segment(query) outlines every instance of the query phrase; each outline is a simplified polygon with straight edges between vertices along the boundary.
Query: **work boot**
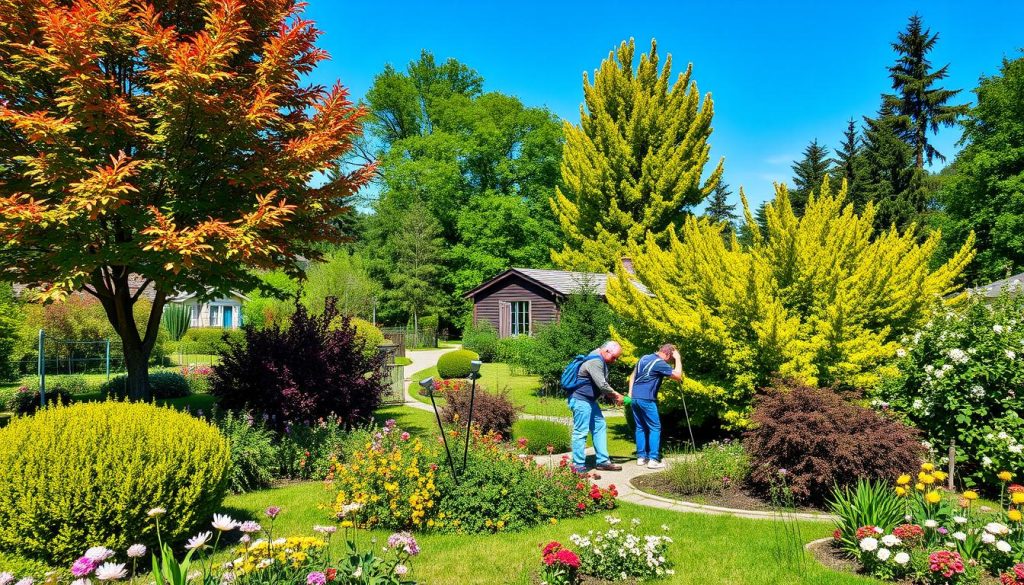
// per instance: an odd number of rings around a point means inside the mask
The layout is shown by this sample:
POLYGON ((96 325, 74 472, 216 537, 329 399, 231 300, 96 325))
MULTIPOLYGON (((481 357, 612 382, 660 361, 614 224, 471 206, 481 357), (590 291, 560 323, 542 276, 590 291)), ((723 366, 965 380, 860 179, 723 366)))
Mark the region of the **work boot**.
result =
POLYGON ((622 467, 621 466, 611 462, 608 462, 595 466, 594 470, 607 471, 621 471, 622 467))

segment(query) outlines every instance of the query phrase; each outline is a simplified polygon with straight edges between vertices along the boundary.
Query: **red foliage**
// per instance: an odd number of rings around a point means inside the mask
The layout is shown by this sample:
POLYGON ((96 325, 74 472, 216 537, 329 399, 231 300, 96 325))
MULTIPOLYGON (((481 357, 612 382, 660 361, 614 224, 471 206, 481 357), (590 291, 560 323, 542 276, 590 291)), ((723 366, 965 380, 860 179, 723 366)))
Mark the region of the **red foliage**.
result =
POLYGON ((786 383, 772 389, 759 400, 752 417, 754 428, 746 433, 744 445, 752 459, 750 483, 756 491, 769 496, 783 479, 798 503, 823 505, 834 488, 855 484, 859 479, 888 480, 899 475, 909 464, 920 460, 923 450, 916 431, 899 422, 847 401, 831 390, 786 383))

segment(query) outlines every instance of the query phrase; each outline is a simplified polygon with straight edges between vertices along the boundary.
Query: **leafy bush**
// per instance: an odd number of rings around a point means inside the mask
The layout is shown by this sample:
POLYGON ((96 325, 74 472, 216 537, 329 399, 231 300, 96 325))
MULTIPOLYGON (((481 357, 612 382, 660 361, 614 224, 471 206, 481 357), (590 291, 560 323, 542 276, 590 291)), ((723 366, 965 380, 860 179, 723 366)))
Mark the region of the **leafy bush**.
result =
POLYGON ((16 578, 20 577, 41 576, 50 572, 51 568, 47 564, 17 556, 0 552, 0 573, 6 572, 11 574, 16 578))
POLYGON ((244 330, 236 329, 226 329, 214 327, 189 328, 180 341, 177 349, 183 353, 196 354, 220 354, 227 350, 230 345, 243 342, 245 338, 244 330))
MULTIPOLYGON (((474 428, 466 468, 459 471, 457 486, 449 473, 440 473, 437 478, 440 495, 433 527, 442 532, 468 533, 516 531, 550 520, 577 517, 616 507, 617 492, 613 486, 603 489, 565 465, 538 466, 531 458, 521 457, 522 453, 502 442, 501 437, 494 433, 481 433, 474 428)), ((460 445, 465 436, 460 433, 455 438, 460 445)))
POLYGON ((671 483, 674 491, 683 494, 701 494, 720 493, 729 487, 742 485, 746 481, 750 467, 750 459, 742 446, 737 442, 728 442, 724 443, 711 443, 690 456, 673 460, 664 474, 671 483))
POLYGON ((477 352, 482 361, 490 363, 495 361, 497 356, 497 348, 499 339, 498 332, 490 322, 483 320, 473 325, 466 327, 463 333, 463 348, 477 352))
POLYGON ((20 305, 14 297, 12 284, 10 282, 0 283, 0 381, 8 381, 16 379, 18 371, 15 361, 21 358, 18 351, 19 341, 19 332, 20 324, 24 319, 20 305))
POLYGON ((401 528, 424 527, 434 509, 439 492, 435 480, 435 446, 414 438, 397 427, 394 420, 388 420, 384 427, 374 433, 363 449, 353 452, 350 461, 337 465, 333 478, 333 485, 337 490, 334 510, 340 519, 372 527, 401 528))
POLYGON ((220 398, 220 406, 230 409, 251 409, 258 414, 268 414, 272 426, 281 429, 287 423, 310 422, 334 413, 343 417, 347 426, 368 421, 379 404, 389 381, 385 379, 384 356, 380 354, 369 357, 362 352, 363 344, 358 340, 356 330, 347 317, 332 327, 338 315, 335 303, 329 299, 322 315, 312 316, 302 306, 298 306, 286 330, 277 324, 263 330, 245 329, 245 343, 231 343, 214 371, 210 391, 220 398))
POLYGON ((354 429, 346 430, 341 418, 332 415, 312 423, 294 424, 287 424, 278 437, 277 461, 278 477, 292 479, 324 479, 336 462, 347 460, 351 443, 365 441, 367 433, 354 429))
POLYGON ((369 356, 375 355, 380 351, 379 346, 385 342, 385 337, 382 331, 370 322, 359 318, 351 318, 351 324, 356 330, 356 337, 364 345, 364 353, 369 356))
POLYGON ((766 205, 767 230, 756 229, 749 248, 734 248, 722 238, 721 226, 705 218, 689 217, 662 247, 652 240, 631 250, 635 274, 621 272, 607 283, 607 301, 624 322, 616 331, 630 345, 645 349, 657 345, 668 331, 675 335, 689 377, 699 384, 709 385, 697 394, 715 404, 716 416, 729 428, 745 428, 757 389, 766 386, 776 374, 813 386, 872 388, 891 372, 896 340, 929 319, 933 300, 956 290, 959 276, 972 256, 972 237, 945 264, 934 269, 930 266, 941 236, 936 230, 922 240, 916 232, 875 234, 872 207, 857 215, 847 203, 845 189, 836 194, 826 182, 800 218, 794 214, 785 186, 778 186, 777 197, 766 205), (648 291, 640 291, 634 284, 635 279, 647 285, 648 291))
MULTIPOLYGON (((150 385, 153 398, 158 399, 168 399, 185 397, 191 395, 191 387, 188 380, 180 373, 172 371, 150 371, 149 376, 150 385)), ((113 376, 109 381, 102 384, 99 389, 105 396, 122 398, 127 395, 128 379, 126 375, 113 376)))
POLYGON ((543 420, 523 419, 518 421, 513 425, 512 436, 518 440, 526 439, 525 449, 532 454, 543 454, 564 453, 569 451, 571 447, 571 434, 569 426, 558 422, 543 420))
POLYGON ((471 373, 471 362, 480 359, 478 354, 469 350, 464 349, 449 352, 442 355, 439 359, 437 365, 437 371, 440 378, 447 379, 467 378, 471 373))
MULTIPOLYGON (((609 306, 593 293, 582 292, 568 297, 560 308, 560 319, 556 322, 538 328, 532 345, 522 359, 528 371, 541 377, 541 381, 548 392, 561 392, 559 385, 561 373, 571 358, 577 354, 586 353, 598 347, 609 338, 611 328, 617 324, 616 316, 609 306)), ((612 365, 610 371, 612 385, 622 389, 629 370, 623 365, 612 365)))
POLYGON ((537 341, 534 337, 527 335, 517 335, 498 340, 496 361, 510 365, 511 372, 515 375, 523 375, 530 372, 530 368, 535 358, 537 341))
POLYGON ((16 419, 0 431, 0 549, 51 562, 67 562, 78 556, 84 544, 123 549, 137 541, 153 546, 156 535, 146 513, 151 507, 166 507, 169 519, 162 527, 163 539, 177 543, 201 521, 208 519, 221 503, 228 485, 231 454, 228 442, 213 426, 189 415, 143 403, 79 403, 45 409, 30 417, 16 419))
POLYGON ((833 391, 790 383, 777 385, 758 401, 752 418, 755 426, 745 434, 744 445, 751 457, 752 465, 750 480, 753 488, 768 496, 782 469, 795 500, 803 504, 823 505, 835 486, 850 486, 860 480, 886 480, 898 476, 908 462, 919 460, 923 454, 917 431, 866 408, 847 402, 833 391))
POLYGON ((940 313, 917 334, 903 339, 904 347, 899 350, 899 374, 882 386, 881 394, 882 406, 888 406, 904 415, 909 422, 921 430, 925 438, 941 455, 947 453, 950 443, 956 441, 956 473, 970 486, 981 485, 992 472, 1003 469, 1024 475, 1024 420, 1020 415, 1024 410, 1024 350, 1024 295, 998 297, 989 307, 981 298, 971 298, 962 309, 940 313))
POLYGON ((268 488, 275 477, 271 472, 275 467, 277 452, 274 442, 274 433, 263 425, 255 421, 250 414, 227 411, 223 416, 215 418, 215 423, 230 444, 231 458, 231 471, 228 489, 235 493, 243 493, 268 488))
MULTIPOLYGON (((35 389, 25 386, 19 388, 6 399, 4 406, 4 410, 17 414, 31 414, 36 412, 40 406, 40 394, 37 383, 35 389)), ((71 400, 71 396, 60 388, 51 389, 47 387, 45 398, 47 405, 59 404, 68 404, 71 400)))
POLYGON ((471 396, 471 390, 467 388, 449 391, 445 394, 446 402, 441 411, 442 420, 446 423, 458 422, 464 424, 468 417, 471 397, 473 398, 473 413, 472 424, 487 432, 496 432, 508 439, 511 435, 512 428, 516 421, 518 414, 518 408, 513 404, 506 391, 495 393, 489 392, 478 383, 476 389, 475 396, 471 396))
POLYGON ((205 365, 189 365, 180 367, 179 372, 187 382, 192 393, 208 393, 210 386, 210 378, 212 374, 212 367, 205 365))
MULTIPOLYGON (((86 376, 78 374, 57 374, 55 375, 47 375, 45 380, 46 384, 46 391, 48 394, 52 391, 59 391, 68 395, 79 395, 91 392, 95 389, 86 376)), ((33 376, 24 380, 24 386, 30 390, 37 392, 39 388, 39 380, 38 376, 33 376)))

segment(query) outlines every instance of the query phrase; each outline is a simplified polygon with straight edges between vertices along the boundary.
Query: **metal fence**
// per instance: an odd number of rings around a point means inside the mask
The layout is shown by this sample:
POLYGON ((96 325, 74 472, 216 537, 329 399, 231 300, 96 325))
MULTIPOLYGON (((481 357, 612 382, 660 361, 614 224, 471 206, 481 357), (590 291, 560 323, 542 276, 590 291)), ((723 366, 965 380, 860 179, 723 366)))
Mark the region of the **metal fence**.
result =
POLYGON ((422 328, 418 330, 410 328, 395 327, 397 328, 381 328, 384 337, 400 348, 398 355, 405 356, 405 349, 428 348, 436 348, 438 343, 438 335, 436 330, 422 328))

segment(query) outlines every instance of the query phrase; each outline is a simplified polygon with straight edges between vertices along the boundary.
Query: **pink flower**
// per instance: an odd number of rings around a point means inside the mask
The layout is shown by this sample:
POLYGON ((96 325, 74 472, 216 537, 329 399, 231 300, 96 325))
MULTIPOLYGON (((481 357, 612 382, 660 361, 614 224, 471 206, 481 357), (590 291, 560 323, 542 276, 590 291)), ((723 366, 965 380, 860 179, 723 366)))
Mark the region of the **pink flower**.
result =
POLYGON ((92 573, 96 566, 96 562, 88 557, 84 556, 74 562, 71 568, 72 575, 76 577, 84 577, 92 573))
POLYGON ((401 440, 404 441, 408 441, 410 437, 410 434, 407 432, 403 432, 400 436, 401 440))
POLYGON ((325 585, 327 581, 326 575, 321 572, 315 571, 308 574, 306 581, 308 585, 325 585))
POLYGON ((281 511, 281 508, 277 506, 270 506, 265 510, 265 514, 270 518, 273 519, 277 517, 281 511))

